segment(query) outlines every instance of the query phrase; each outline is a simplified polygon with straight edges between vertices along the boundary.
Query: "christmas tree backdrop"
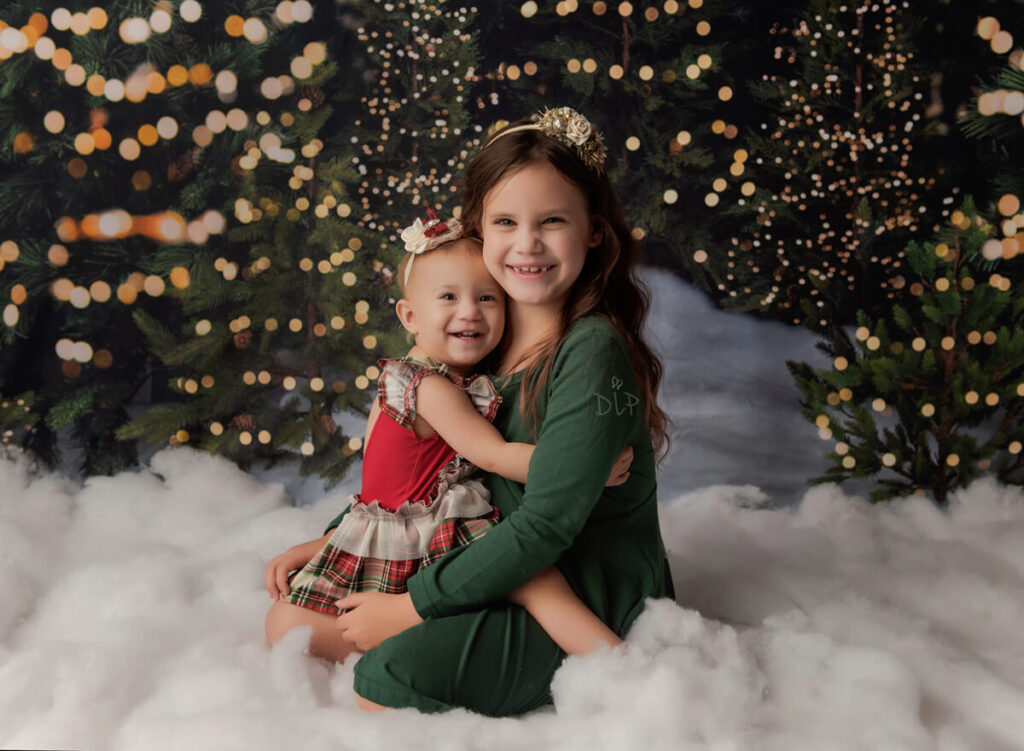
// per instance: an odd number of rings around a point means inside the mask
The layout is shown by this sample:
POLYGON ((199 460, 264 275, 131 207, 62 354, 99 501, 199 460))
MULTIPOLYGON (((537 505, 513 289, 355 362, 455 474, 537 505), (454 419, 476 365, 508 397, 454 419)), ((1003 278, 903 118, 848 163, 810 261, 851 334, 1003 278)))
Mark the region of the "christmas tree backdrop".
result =
POLYGON ((289 458, 331 483, 341 478, 362 446, 358 428, 341 427, 369 410, 379 357, 405 352, 392 310, 399 230, 429 206, 455 213, 464 162, 494 126, 545 107, 571 105, 594 119, 609 146, 609 168, 650 264, 666 267, 706 291, 717 304, 815 330, 835 367, 792 363, 808 417, 833 445, 831 479, 878 476, 880 493, 926 490, 939 500, 982 471, 1019 483, 1024 352, 1018 339, 1024 95, 1019 2, 797 2, 773 5, 745 2, 497 2, 479 6, 454 2, 125 0, 99 5, 15 0, 0 9, 0 425, 5 443, 89 474, 113 472, 138 461, 138 442, 200 445, 246 465, 289 458))

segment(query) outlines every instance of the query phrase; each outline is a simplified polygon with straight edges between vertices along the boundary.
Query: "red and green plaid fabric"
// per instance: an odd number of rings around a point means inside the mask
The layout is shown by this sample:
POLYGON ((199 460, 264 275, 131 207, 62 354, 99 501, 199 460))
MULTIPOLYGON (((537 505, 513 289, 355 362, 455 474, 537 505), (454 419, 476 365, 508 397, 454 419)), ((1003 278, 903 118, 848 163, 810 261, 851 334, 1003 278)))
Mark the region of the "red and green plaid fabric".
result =
POLYGON ((448 519, 440 525, 433 536, 424 556, 422 565, 427 566, 436 561, 451 550, 467 544, 481 537, 500 521, 500 513, 495 507, 490 513, 484 516, 475 518, 460 518, 448 519))
POLYGON ((491 513, 483 517, 450 519, 440 525, 432 538, 423 559, 405 560, 390 560, 362 557, 347 552, 328 543, 318 556, 309 562, 301 573, 305 583, 293 588, 289 599, 292 604, 334 615, 340 615, 341 611, 334 605, 335 601, 351 593, 370 591, 395 594, 407 591, 406 581, 421 568, 434 562, 450 551, 480 538, 500 520, 498 509, 493 509, 491 513))

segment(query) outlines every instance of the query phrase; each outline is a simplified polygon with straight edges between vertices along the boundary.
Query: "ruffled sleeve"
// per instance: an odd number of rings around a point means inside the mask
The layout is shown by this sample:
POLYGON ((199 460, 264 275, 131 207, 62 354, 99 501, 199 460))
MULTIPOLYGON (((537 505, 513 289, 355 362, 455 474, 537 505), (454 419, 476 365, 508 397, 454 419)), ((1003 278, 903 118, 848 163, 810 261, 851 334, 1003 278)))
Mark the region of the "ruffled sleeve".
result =
POLYGON ((501 397, 487 376, 477 375, 466 378, 450 371, 447 365, 433 360, 424 360, 408 357, 397 359, 382 359, 377 362, 381 372, 378 383, 378 390, 382 412, 406 428, 412 429, 416 418, 416 392, 422 379, 430 375, 442 375, 468 394, 478 412, 489 421, 493 421, 501 401, 501 397))
POLYGON ((459 379, 454 382, 467 393, 478 412, 489 422, 493 422, 501 402, 501 398, 490 379, 483 375, 477 375, 467 379, 463 379, 456 375, 453 379, 459 379))

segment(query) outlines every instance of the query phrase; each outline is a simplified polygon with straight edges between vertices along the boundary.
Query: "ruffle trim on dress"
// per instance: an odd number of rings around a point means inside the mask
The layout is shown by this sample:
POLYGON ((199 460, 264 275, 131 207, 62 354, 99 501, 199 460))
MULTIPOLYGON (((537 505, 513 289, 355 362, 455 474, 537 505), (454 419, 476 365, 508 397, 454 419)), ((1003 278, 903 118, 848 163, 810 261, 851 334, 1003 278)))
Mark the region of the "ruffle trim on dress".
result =
POLYGON ((402 560, 422 558, 426 553, 438 529, 446 522, 453 519, 472 519, 486 516, 494 510, 489 501, 489 493, 479 480, 464 479, 446 486, 432 502, 406 501, 393 510, 386 509, 376 500, 366 503, 353 499, 351 510, 338 526, 330 539, 330 544, 358 557, 402 560))
POLYGON ((445 377, 468 395, 477 411, 489 421, 493 421, 501 402, 501 397, 487 376, 479 374, 467 378, 451 371, 448 366, 430 358, 405 357, 396 359, 379 359, 378 364, 381 370, 378 386, 381 408, 386 415, 408 429, 412 429, 416 414, 416 394, 420 381, 425 377, 437 374, 445 377))

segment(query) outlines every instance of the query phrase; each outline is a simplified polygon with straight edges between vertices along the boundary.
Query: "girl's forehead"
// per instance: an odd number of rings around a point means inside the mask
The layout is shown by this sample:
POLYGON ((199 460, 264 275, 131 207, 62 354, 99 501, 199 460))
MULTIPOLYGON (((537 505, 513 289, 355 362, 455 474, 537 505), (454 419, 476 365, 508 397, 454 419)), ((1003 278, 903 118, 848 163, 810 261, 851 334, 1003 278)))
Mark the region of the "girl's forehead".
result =
POLYGON ((457 283, 467 281, 479 281, 482 276, 489 277, 479 246, 469 240, 453 243, 451 248, 446 246, 418 255, 415 259, 410 281, 411 285, 415 284, 418 277, 424 281, 433 284, 444 282, 457 283))
POLYGON ((585 203, 584 193, 578 187, 553 165, 545 161, 536 161, 527 164, 506 174, 487 191, 484 198, 484 206, 500 203, 513 203, 528 204, 536 202, 547 202, 554 193, 570 201, 576 198, 585 203))

